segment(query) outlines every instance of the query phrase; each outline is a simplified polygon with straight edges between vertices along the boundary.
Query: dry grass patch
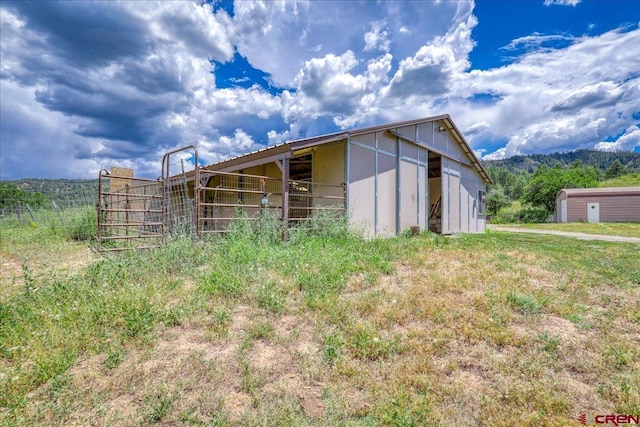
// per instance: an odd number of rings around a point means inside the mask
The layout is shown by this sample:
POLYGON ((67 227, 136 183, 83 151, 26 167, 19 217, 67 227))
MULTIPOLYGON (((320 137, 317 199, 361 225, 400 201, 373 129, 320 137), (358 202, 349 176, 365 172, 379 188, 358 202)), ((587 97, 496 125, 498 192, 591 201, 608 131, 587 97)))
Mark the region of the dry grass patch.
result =
POLYGON ((270 320, 251 307, 238 305, 232 312, 228 332, 225 336, 212 339, 201 325, 216 321, 210 316, 182 326, 168 328, 160 332, 152 345, 122 348, 122 359, 115 367, 108 364, 109 355, 101 354, 80 362, 65 374, 65 391, 52 398, 53 382, 46 384, 31 396, 24 420, 33 423, 56 425, 63 419, 65 425, 107 425, 122 426, 159 423, 167 425, 215 425, 262 424, 260 416, 276 421, 322 417, 324 411, 322 373, 318 352, 319 344, 314 342, 313 328, 301 319, 288 315, 275 329, 270 320), (65 393, 74 395, 73 401, 65 398, 65 393), (63 413, 58 409, 63 405, 67 406, 63 413))
MULTIPOLYGON (((376 286, 343 295, 340 299, 356 318, 376 325, 379 337, 400 334, 398 350, 382 361, 364 359, 347 346, 348 355, 336 366, 334 383, 347 390, 355 385, 369 392, 358 396, 358 401, 376 402, 381 395, 394 404, 375 404, 366 414, 389 425, 420 424, 415 415, 421 413, 423 423, 443 425, 564 425, 574 422, 576 414, 598 411, 638 411, 638 370, 637 340, 640 335, 640 323, 632 312, 638 307, 638 271, 627 271, 621 276, 599 274, 602 286, 579 282, 576 278, 591 273, 578 258, 591 249, 580 243, 573 243, 573 255, 564 259, 549 255, 555 242, 543 239, 536 246, 493 251, 473 245, 468 248, 464 238, 459 247, 423 251, 413 255, 409 263, 399 264, 394 275, 382 278, 376 286), (561 261, 567 262, 564 268, 547 268, 561 261), (618 312, 613 315, 608 306, 615 306, 618 312)), ((598 253, 602 260, 593 266, 601 272, 611 255, 605 250, 598 253)), ((628 260, 633 259, 634 246, 606 248, 624 252, 628 260)), ((349 335, 349 328, 342 328, 343 334, 349 335)))

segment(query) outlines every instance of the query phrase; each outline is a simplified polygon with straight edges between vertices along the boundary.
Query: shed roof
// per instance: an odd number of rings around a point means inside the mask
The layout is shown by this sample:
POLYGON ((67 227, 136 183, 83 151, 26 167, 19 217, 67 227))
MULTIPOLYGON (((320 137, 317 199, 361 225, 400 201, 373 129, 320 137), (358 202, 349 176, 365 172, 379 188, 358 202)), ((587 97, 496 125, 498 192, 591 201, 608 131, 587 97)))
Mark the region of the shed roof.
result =
MULTIPOLYGON (((491 184, 492 180, 467 142, 448 114, 430 117, 386 124, 317 136, 309 138, 288 141, 284 143, 258 150, 213 164, 209 165, 204 169, 213 170, 219 170, 243 164, 276 155, 283 155, 287 154, 291 155, 293 151, 316 146, 346 139, 350 137, 372 132, 385 131, 390 131, 397 136, 392 130, 401 127, 436 121, 442 121, 460 145, 472 164, 487 183, 491 184)), ((429 150, 434 150, 429 146, 424 146, 429 150)), ((420 142, 412 141, 417 144, 422 145, 420 142)))
POLYGON ((615 187, 593 188, 562 189, 558 192, 558 197, 565 194, 567 198, 571 197, 590 196, 600 196, 598 197, 609 196, 634 195, 640 195, 640 186, 633 187, 615 187))

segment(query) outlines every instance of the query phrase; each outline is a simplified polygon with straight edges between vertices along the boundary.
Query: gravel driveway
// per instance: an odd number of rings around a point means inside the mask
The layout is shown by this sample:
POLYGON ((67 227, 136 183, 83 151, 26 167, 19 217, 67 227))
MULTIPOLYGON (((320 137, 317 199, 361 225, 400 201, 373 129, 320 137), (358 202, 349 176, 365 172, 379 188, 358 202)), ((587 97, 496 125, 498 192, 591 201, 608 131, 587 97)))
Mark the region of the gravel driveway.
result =
POLYGON ((546 230, 512 227, 488 224, 487 228, 493 231, 499 231, 525 233, 555 235, 570 237, 582 240, 597 240, 617 242, 635 243, 640 244, 640 238, 634 237, 617 236, 607 235, 601 235, 573 232, 569 232, 554 230, 546 230))

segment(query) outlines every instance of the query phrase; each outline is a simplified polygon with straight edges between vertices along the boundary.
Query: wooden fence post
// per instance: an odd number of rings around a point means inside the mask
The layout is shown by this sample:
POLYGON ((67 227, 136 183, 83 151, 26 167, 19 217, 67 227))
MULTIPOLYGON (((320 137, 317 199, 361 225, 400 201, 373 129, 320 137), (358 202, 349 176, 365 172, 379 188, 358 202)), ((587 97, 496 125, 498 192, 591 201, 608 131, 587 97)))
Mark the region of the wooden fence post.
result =
POLYGON ((54 199, 53 201, 52 199, 52 204, 57 214, 58 218, 62 221, 62 219, 60 211, 58 206, 54 199))
POLYGON ((27 203, 26 202, 26 206, 29 213, 33 222, 35 223, 36 221, 31 208, 29 204, 27 203))

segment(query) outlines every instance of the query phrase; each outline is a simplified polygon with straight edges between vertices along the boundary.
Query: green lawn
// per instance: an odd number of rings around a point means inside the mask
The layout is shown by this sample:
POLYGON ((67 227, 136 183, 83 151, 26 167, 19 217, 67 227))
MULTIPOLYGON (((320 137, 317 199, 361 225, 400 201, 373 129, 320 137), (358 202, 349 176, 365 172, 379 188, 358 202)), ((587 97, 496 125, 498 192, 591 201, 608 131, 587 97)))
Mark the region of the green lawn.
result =
MULTIPOLYGON (((21 286, 0 296, 0 425, 85 425, 286 426, 410 426, 415 425, 578 426, 578 414, 640 414, 640 274, 638 245, 511 233, 493 233, 447 237, 428 235, 366 241, 339 225, 326 224, 306 234, 292 233, 290 242, 282 243, 273 222, 255 231, 240 224, 228 238, 199 244, 180 237, 159 250, 100 258, 62 276, 31 263, 20 272, 21 286)), ((27 232, 7 239, 2 253, 19 260, 23 250, 47 259, 60 250, 60 241, 41 239, 30 245, 27 232)))

